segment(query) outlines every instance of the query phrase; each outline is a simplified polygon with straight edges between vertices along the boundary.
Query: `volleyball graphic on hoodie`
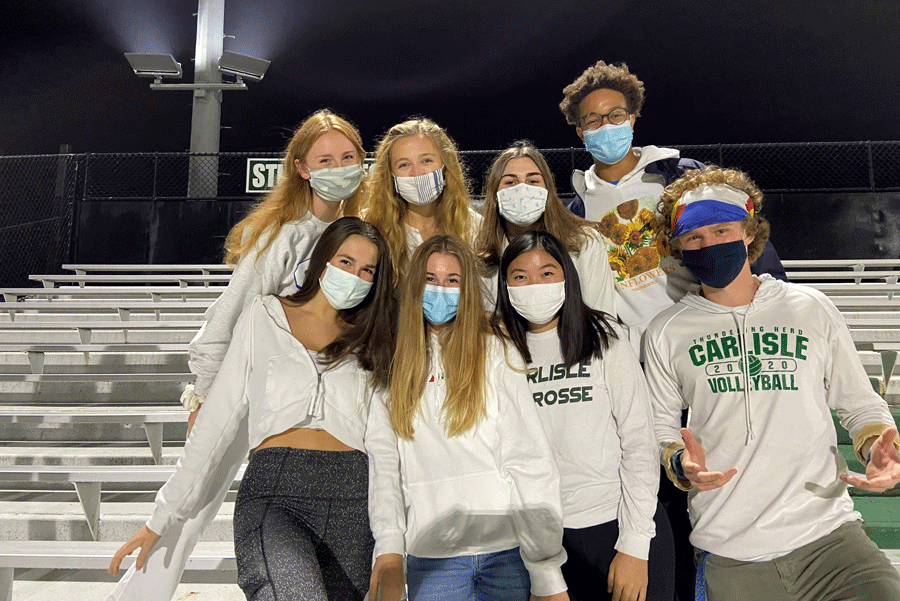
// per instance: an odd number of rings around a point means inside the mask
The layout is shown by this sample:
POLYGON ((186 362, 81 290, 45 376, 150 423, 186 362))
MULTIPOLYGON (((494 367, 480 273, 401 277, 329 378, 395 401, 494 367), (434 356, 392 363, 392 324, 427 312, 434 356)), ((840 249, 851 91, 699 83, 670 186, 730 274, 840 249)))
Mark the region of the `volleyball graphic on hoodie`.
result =
POLYGON ((760 374, 762 368, 762 364, 761 360, 754 355, 748 355, 748 369, 750 377, 754 377, 760 374))

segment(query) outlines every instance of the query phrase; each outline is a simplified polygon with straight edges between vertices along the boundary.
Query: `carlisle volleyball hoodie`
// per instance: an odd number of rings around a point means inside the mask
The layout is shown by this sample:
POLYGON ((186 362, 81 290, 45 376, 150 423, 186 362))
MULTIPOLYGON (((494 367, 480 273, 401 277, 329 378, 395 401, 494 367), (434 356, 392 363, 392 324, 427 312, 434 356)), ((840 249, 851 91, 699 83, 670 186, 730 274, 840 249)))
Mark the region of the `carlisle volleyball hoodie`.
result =
POLYGON ((697 280, 679 261, 671 257, 656 214, 657 203, 665 187, 664 177, 659 173, 646 173, 646 167, 655 161, 679 157, 677 150, 649 145, 633 149, 639 160, 634 169, 615 183, 605 181, 596 174, 596 167, 592 165, 587 171, 574 170, 571 185, 584 202, 586 219, 598 222, 614 280, 617 294, 616 307, 618 315, 629 329, 629 338, 636 353, 640 358, 641 340, 648 323, 656 314, 677 302, 688 290, 698 288, 697 280))
MULTIPOLYGON (((751 304, 735 308, 716 304, 693 292, 655 318, 647 329, 645 366, 652 399, 656 435, 663 464, 668 469, 670 455, 683 446, 679 430, 682 409, 691 408, 688 427, 705 451, 707 469, 715 472, 735 467, 738 473, 723 487, 709 491, 689 490, 689 503, 693 531, 690 540, 696 547, 724 557, 745 561, 762 561, 776 558, 822 537, 844 523, 861 518, 838 475, 846 472, 846 464, 839 453, 831 408, 854 439, 856 451, 866 438, 879 433, 893 421, 885 401, 872 390, 844 320, 833 304, 819 290, 763 276, 751 304)), ((683 489, 690 485, 687 480, 677 480, 683 489)))

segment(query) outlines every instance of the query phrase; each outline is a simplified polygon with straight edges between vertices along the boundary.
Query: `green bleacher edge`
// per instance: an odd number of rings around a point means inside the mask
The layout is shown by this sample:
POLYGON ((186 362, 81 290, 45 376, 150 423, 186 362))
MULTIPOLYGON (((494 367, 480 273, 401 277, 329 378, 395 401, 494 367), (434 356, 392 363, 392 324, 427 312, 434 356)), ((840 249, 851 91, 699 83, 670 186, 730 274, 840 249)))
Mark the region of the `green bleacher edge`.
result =
MULTIPOLYGON (((854 501, 855 507, 863 516, 865 530, 871 539, 882 549, 900 549, 900 487, 881 493, 873 493, 850 487, 849 492, 854 501)), ((850 470, 856 472, 865 472, 864 468, 854 453, 849 433, 840 424, 834 411, 832 415, 837 433, 839 450, 846 461, 850 470)), ((900 407, 891 406, 890 410, 896 424, 900 424, 900 407)))

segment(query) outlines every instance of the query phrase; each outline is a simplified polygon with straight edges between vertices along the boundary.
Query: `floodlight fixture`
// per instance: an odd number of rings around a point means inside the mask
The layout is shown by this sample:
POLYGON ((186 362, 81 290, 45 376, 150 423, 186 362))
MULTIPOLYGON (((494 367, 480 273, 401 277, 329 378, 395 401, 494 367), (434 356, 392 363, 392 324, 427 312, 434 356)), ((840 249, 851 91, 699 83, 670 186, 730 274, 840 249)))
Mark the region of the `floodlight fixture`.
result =
POLYGON ((264 75, 270 64, 270 61, 225 50, 222 54, 219 60, 218 67, 221 72, 227 74, 236 76, 238 82, 242 82, 243 78, 258 81, 262 80, 264 75))
POLYGON ((125 57, 129 62, 135 74, 141 77, 151 77, 155 79, 155 83, 161 83, 163 77, 167 77, 180 79, 183 75, 181 64, 176 61, 172 55, 166 54, 155 54, 125 53, 125 57))

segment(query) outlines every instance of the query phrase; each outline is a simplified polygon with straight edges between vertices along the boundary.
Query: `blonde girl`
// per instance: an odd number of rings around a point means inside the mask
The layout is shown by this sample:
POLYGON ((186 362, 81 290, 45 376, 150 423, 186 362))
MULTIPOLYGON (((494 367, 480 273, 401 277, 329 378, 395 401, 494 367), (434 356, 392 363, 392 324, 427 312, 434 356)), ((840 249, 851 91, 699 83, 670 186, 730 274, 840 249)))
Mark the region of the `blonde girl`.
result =
POLYGON ((406 271, 410 255, 425 240, 436 234, 454 235, 472 245, 480 220, 479 215, 469 206, 470 198, 466 180, 455 143, 439 125, 423 116, 405 121, 390 128, 382 139, 377 149, 368 193, 363 210, 364 218, 378 227, 387 240, 393 259, 398 285, 406 271))
POLYGON ((476 260, 467 243, 454 236, 433 236, 413 253, 402 289, 397 348, 393 366, 389 404, 390 421, 383 426, 396 436, 402 494, 395 497, 406 502, 394 509, 406 526, 407 582, 410 601, 568 599, 559 567, 566 558, 561 546, 562 530, 558 472, 534 408, 518 399, 529 395, 524 376, 507 362, 521 363, 511 346, 509 360, 499 339, 492 335, 482 303, 476 260))

